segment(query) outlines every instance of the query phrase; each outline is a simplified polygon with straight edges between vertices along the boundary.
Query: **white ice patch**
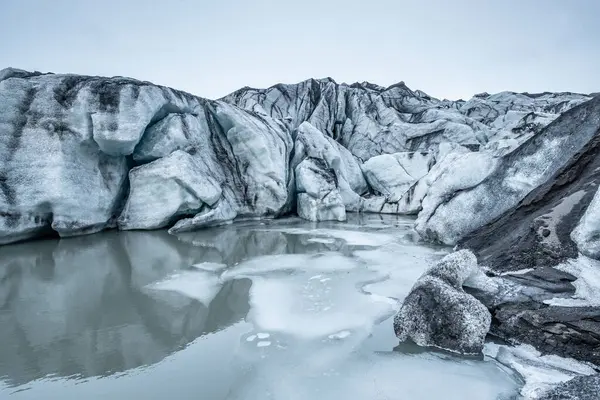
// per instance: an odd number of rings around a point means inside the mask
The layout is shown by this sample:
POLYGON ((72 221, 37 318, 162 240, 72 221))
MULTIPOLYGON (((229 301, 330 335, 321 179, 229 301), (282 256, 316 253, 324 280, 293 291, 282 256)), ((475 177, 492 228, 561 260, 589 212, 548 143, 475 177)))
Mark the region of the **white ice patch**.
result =
POLYGON ((592 375, 596 371, 590 366, 575 360, 552 355, 543 355, 530 345, 522 345, 515 347, 504 346, 492 343, 486 343, 484 350, 484 354, 495 359, 506 366, 518 372, 525 382, 524 386, 521 390, 522 396, 526 399, 537 399, 543 394, 557 385, 580 375, 592 375))
MULTIPOLYGON (((555 229, 556 225, 567 215, 572 211, 573 207, 579 203, 586 193, 585 189, 579 191, 575 192, 568 196, 561 199, 560 203, 553 208, 550 213, 544 216, 547 223, 550 234, 542 240, 542 243, 547 244, 561 245, 555 229)), ((545 229, 543 226, 538 229, 545 229)))
POLYGON ((344 240, 348 245, 355 246, 371 246, 376 247, 384 245, 393 241, 394 237, 391 235, 381 233, 365 232, 337 229, 314 229, 291 228, 287 229, 281 229, 280 231, 288 234, 301 235, 309 235, 314 237, 310 239, 314 241, 323 239, 330 240, 335 239, 335 238, 344 240))
POLYGON ((172 275, 164 280, 145 286, 150 289, 175 292, 187 297, 195 299, 208 306, 221 289, 222 283, 218 275, 204 271, 200 270, 196 271, 185 271, 172 275))
POLYGON ((600 262, 582 255, 576 259, 572 259, 555 267, 560 270, 571 274, 577 277, 577 280, 573 282, 576 290, 574 294, 571 298, 555 298, 544 301, 544 303, 557 306, 572 307, 600 306, 600 292, 598 289, 600 286, 600 262))
POLYGON ((198 270, 204 271, 207 272, 219 272, 227 267, 225 264, 210 262, 201 262, 203 263, 199 263, 192 265, 192 267, 198 270))
POLYGON ((258 333, 257 336, 259 339, 266 339, 270 337, 270 334, 268 333, 258 333))
MULTIPOLYGON (((269 273, 284 271, 296 272, 303 271, 326 272, 346 271, 351 270, 357 267, 356 261, 350 258, 335 252, 329 253, 321 253, 316 255, 296 254, 289 254, 258 257, 252 259, 241 263, 225 271, 222 275, 223 280, 247 277, 260 276, 269 273)), ((313 279, 320 279, 323 275, 316 275, 319 277, 313 279)))
POLYGON ((345 330, 328 336, 329 339, 336 340, 342 340, 350 336, 352 332, 345 330))
POLYGON ((333 238, 311 238, 307 240, 307 242, 312 243, 328 244, 332 244, 335 243, 335 239, 333 238))
POLYGON ((431 264, 447 253, 436 252, 432 249, 421 246, 412 246, 393 244, 381 249, 375 250, 355 251, 354 255, 368 266, 369 270, 376 272, 380 279, 375 279, 374 282, 363 287, 364 291, 386 297, 396 299, 401 301, 406 297, 417 280, 431 264))
POLYGON ((494 292, 498 290, 498 278, 494 278, 488 277, 485 273, 483 269, 477 268, 465 281, 462 285, 466 286, 479 289, 489 293, 494 292))
POLYGON ((267 347, 271 345, 271 342, 269 341, 260 341, 257 343, 257 347, 261 348, 262 347, 267 347))
POLYGON ((534 271, 534 269, 532 268, 526 268, 528 269, 524 269, 513 271, 504 272, 499 274, 501 276, 513 276, 524 275, 530 272, 534 271))
POLYGON ((251 310, 248 317, 259 329, 280 333, 307 340, 323 337, 345 330, 355 330, 370 331, 375 323, 392 315, 395 309, 395 303, 386 298, 363 293, 358 289, 359 283, 374 275, 357 273, 351 274, 342 273, 334 275, 331 281, 324 283, 317 280, 310 280, 310 275, 299 275, 263 278, 255 276, 251 290, 251 310))

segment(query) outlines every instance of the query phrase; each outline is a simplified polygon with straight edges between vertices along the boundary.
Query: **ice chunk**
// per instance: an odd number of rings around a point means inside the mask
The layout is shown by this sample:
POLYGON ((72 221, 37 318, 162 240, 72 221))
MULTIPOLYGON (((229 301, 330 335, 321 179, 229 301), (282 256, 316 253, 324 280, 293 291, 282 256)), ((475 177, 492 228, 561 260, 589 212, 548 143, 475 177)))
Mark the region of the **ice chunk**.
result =
POLYGON ((270 334, 268 333, 258 333, 257 336, 259 339, 265 339, 270 337, 270 334))

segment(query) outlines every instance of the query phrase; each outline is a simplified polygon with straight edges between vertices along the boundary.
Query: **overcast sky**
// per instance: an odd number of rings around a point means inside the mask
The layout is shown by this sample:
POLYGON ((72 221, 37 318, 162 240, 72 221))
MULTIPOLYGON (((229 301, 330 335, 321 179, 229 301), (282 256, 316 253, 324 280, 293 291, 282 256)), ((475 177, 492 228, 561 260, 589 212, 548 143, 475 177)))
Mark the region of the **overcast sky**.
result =
POLYGON ((279 82, 293 83, 312 77, 331 77, 340 82, 368 81, 386 86, 402 80, 411 88, 423 90, 436 97, 467 98, 481 91, 565 91, 600 92, 600 0, 363 0, 101 0, 0 0, 0 69, 7 66, 50 72, 129 76, 181 89, 204 97, 217 98, 243 86, 266 87, 279 82))

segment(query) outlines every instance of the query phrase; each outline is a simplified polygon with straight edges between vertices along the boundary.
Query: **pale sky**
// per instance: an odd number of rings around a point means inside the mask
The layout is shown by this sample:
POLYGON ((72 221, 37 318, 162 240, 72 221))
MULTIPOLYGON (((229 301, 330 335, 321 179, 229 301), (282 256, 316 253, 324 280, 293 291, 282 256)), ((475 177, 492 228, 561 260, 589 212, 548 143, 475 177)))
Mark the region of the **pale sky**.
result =
POLYGON ((160 0, 0 0, 0 69, 8 66, 46 72, 129 76, 184 90, 207 98, 217 98, 244 86, 267 87, 279 82, 295 83, 311 77, 320 78, 329 76, 340 82, 368 81, 385 86, 404 80, 411 89, 420 89, 439 98, 469 98, 478 92, 521 91, 572 91, 589 93, 600 91, 600 0, 365 0, 160 0))

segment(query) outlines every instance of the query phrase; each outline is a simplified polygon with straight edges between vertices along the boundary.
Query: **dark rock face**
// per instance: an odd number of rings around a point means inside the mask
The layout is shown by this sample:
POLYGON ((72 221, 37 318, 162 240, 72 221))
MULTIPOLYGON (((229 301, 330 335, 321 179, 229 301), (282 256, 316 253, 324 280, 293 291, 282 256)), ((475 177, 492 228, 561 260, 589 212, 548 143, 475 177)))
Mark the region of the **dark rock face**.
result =
POLYGON ((562 356, 590 362, 600 365, 600 307, 563 307, 546 305, 542 303, 532 301, 530 302, 504 304, 492 311, 494 317, 491 332, 497 336, 532 345, 545 354, 557 354, 562 356))
POLYGON ((418 280, 405 300, 400 311, 394 319, 394 326, 395 332, 401 342, 411 339, 418 345, 436 347, 463 354, 477 354, 482 351, 485 338, 489 330, 491 317, 486 307, 475 298, 462 289, 463 282, 473 273, 477 271, 477 261, 471 252, 463 250, 447 256, 431 268, 418 280))
POLYGON ((551 267, 569 258, 577 257, 577 248, 570 237, 571 232, 575 229, 597 190, 600 182, 600 129, 591 141, 547 182, 535 189, 518 204, 495 221, 475 231, 460 242, 460 247, 472 249, 476 253, 481 264, 500 272, 530 268, 551 267))
POLYGON ((577 377, 558 386, 549 392, 541 396, 538 400, 596 400, 600 399, 600 375, 593 375, 589 376, 585 376, 577 377))

